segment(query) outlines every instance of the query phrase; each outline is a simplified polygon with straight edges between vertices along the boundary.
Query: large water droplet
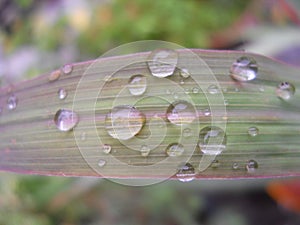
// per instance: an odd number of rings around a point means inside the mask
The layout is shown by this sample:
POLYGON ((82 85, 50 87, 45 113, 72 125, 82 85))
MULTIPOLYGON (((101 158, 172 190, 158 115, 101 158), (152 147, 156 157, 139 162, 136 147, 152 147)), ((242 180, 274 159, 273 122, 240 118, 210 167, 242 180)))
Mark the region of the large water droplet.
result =
POLYGON ((64 99, 67 97, 67 91, 65 89, 61 88, 58 90, 58 95, 59 99, 63 100, 64 99))
POLYGON ((106 130, 110 136, 116 139, 125 140, 127 140, 133 137, 140 132, 145 122, 145 118, 144 114, 139 111, 139 110, 132 106, 126 105, 117 106, 112 109, 110 113, 107 114, 105 121, 106 130))
POLYGON ((232 65, 230 69, 230 74, 232 78, 238 81, 249 81, 254 79, 257 77, 258 67, 257 63, 256 62, 253 58, 243 56, 243 57, 238 58, 232 65))
POLYGON ((148 66, 153 76, 161 78, 169 76, 173 74, 175 70, 178 60, 178 55, 176 51, 169 49, 159 49, 152 51, 153 52, 149 55, 148 62, 148 66))
POLYGON ((138 74, 139 75, 134 75, 129 79, 128 88, 129 92, 133 95, 141 95, 146 91, 147 85, 147 80, 145 76, 138 74))
POLYGON ((14 110, 17 106, 18 100, 16 96, 15 95, 11 95, 7 100, 7 108, 10 110, 14 110))
POLYGON ((189 102, 181 100, 180 100, 173 103, 168 107, 167 112, 167 119, 172 123, 176 125, 182 125, 191 123, 192 121, 196 119, 197 116, 196 115, 194 107, 189 102))
POLYGON ((53 81, 57 80, 60 76, 61 75, 61 71, 60 70, 56 70, 52 72, 51 72, 48 78, 49 81, 53 81))
POLYGON ((249 160, 247 164, 246 163, 246 168, 249 173, 251 173, 255 172, 258 167, 258 163, 254 160, 249 160))
POLYGON ((184 149, 183 145, 182 145, 178 143, 175 143, 171 144, 167 147, 166 152, 167 155, 173 157, 180 156, 184 153, 184 149))
POLYGON ((189 182, 195 179, 196 174, 195 171, 194 167, 189 163, 185 163, 185 164, 180 166, 177 172, 176 176, 179 181, 184 182, 189 182))
POLYGON ((252 135, 253 137, 258 135, 259 131, 257 127, 249 127, 248 129, 248 133, 251 137, 252 135))
POLYGON ((215 126, 209 126, 204 128, 200 131, 199 140, 199 146, 201 150, 204 154, 211 155, 217 155, 224 151, 226 147, 226 135, 224 131, 220 128, 215 126))
POLYGON ((284 100, 288 100, 292 98, 292 97, 295 93, 295 89, 294 85, 288 82, 284 82, 280 83, 277 87, 276 91, 276 95, 280 98, 284 100))
POLYGON ((63 73, 66 74, 70 74, 71 73, 73 69, 73 65, 71 64, 65 64, 62 68, 63 73))
POLYGON ((219 88, 215 85, 210 85, 207 89, 208 93, 213 94, 218 94, 220 92, 219 88))
POLYGON ((69 131, 73 129, 79 121, 79 117, 78 116, 74 111, 65 109, 61 109, 57 111, 54 117, 54 121, 57 128, 61 131, 69 131))
POLYGON ((103 153, 108 154, 110 153, 112 149, 111 145, 107 144, 103 144, 101 148, 103 152, 103 153))

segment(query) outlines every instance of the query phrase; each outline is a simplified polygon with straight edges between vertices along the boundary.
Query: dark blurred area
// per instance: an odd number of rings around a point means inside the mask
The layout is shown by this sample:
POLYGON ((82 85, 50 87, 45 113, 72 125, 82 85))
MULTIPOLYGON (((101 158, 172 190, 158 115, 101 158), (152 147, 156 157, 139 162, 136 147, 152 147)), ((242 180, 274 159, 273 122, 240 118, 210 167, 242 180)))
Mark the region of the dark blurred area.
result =
MULTIPOLYGON (((131 1, 95 0, 88 1, 80 0, 0 0, 0 78, 3 84, 15 82, 33 77, 52 70, 66 63, 87 60, 98 57, 107 51, 124 43, 152 39, 173 42, 188 48, 225 49, 247 50, 275 58, 300 67, 300 0, 269 0, 255 1, 233 0, 189 0, 185 1, 175 0, 135 0, 131 1)), ((147 187, 125 187, 102 179, 29 176, 1 173, 0 186, 0 225, 59 225, 130 224, 160 224, 175 225, 179 224, 228 225, 256 225, 260 224, 285 225, 300 225, 300 194, 299 179, 263 180, 232 180, 222 181, 198 180, 187 184, 176 181, 170 181, 147 187)))

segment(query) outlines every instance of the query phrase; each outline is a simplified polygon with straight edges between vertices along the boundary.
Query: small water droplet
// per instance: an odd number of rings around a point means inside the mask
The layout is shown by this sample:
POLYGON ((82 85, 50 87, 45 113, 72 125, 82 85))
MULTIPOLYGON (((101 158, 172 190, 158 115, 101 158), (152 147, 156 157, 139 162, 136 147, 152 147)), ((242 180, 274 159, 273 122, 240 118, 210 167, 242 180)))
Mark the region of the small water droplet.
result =
POLYGON ((179 83, 181 84, 179 85, 184 85, 185 83, 185 82, 182 78, 179 83))
POLYGON ((247 171, 250 173, 251 173, 255 172, 258 167, 258 163, 254 160, 249 160, 246 166, 247 171))
POLYGON ((255 60, 252 58, 244 56, 243 56, 239 58, 232 64, 232 65, 230 69, 230 74, 232 78, 238 81, 249 81, 254 79, 257 77, 258 67, 258 66, 255 60))
POLYGON ((174 144, 170 144, 166 149, 166 153, 167 155, 172 157, 181 156, 183 154, 184 150, 184 149, 183 145, 176 143, 172 143, 174 144))
POLYGON ((196 115, 194 107, 189 102, 181 100, 180 100, 171 104, 168 108, 166 114, 167 112, 167 119, 173 124, 178 125, 182 125, 190 123, 195 119, 196 119, 196 115))
POLYGON ((151 149, 146 145, 142 145, 140 150, 141 154, 143 157, 147 157, 150 153, 151 149))
POLYGON ((253 137, 258 135, 259 131, 257 127, 249 127, 248 130, 248 134, 253 137))
POLYGON ((180 70, 180 76, 185 79, 190 77, 190 74, 188 70, 189 69, 183 68, 181 69, 180 70))
POLYGON ((212 168, 216 168, 220 167, 221 164, 220 164, 219 160, 213 160, 211 164, 211 165, 212 168))
POLYGON ((197 87, 193 87, 192 90, 193 93, 195 94, 199 93, 199 88, 197 87))
POLYGON ((111 145, 107 144, 103 144, 101 148, 103 152, 103 153, 108 154, 110 153, 112 149, 111 145))
POLYGON ((123 140, 127 140, 133 137, 140 132, 142 128, 144 125, 146 119, 143 113, 142 114, 139 110, 132 106, 126 105, 123 105, 119 106, 115 106, 111 111, 111 112, 106 115, 105 122, 106 129, 109 135, 114 138, 117 139, 123 140))
POLYGON ((7 100, 7 108, 10 110, 14 110, 17 106, 18 100, 16 96, 15 95, 11 95, 7 100))
POLYGON ((147 85, 147 81, 146 77, 140 74, 136 75, 133 75, 129 80, 128 85, 128 89, 131 94, 136 96, 138 95, 142 95, 146 91, 147 85))
POLYGON ((69 131, 73 129, 79 121, 79 117, 78 116, 74 111, 65 109, 61 109, 57 111, 54 117, 54 121, 57 128, 61 131, 69 131))
POLYGON ((210 116, 211 115, 210 108, 209 110, 208 108, 204 110, 204 115, 206 116, 210 116))
POLYGON ((169 49, 159 49, 152 51, 148 59, 148 66, 153 76, 161 78, 169 76, 173 74, 175 70, 177 63, 178 59, 178 55, 176 51, 169 49))
POLYGON ((229 104, 227 99, 224 99, 224 105, 228 106, 227 105, 229 104))
POLYGON ((284 82, 280 83, 277 87, 276 91, 276 95, 280 98, 284 100, 290 100, 295 93, 295 89, 294 85, 288 82, 284 82))
POLYGON ((190 89, 189 88, 185 88, 184 90, 185 94, 189 94, 190 93, 190 89))
POLYGON ((174 99, 178 99, 179 97, 177 93, 174 93, 173 95, 174 99))
POLYGON ((66 98, 67 96, 67 91, 65 89, 61 88, 58 90, 58 96, 60 100, 62 100, 66 98))
POLYGON ((209 126, 202 129, 201 129, 199 137, 199 146, 201 150, 204 154, 211 155, 218 155, 223 151, 225 150, 226 146, 226 142, 227 140, 225 132, 220 128, 215 126, 209 126))
POLYGON ((189 163, 185 163, 185 164, 180 166, 176 174, 177 179, 182 182, 189 182, 195 179, 196 174, 195 171, 194 167, 189 163))
POLYGON ((235 170, 239 169, 239 164, 236 162, 234 162, 232 166, 233 169, 235 170))
POLYGON ((221 91, 219 89, 216 85, 212 84, 214 85, 210 85, 207 89, 208 93, 213 94, 217 94, 221 91))
POLYGON ((70 74, 71 73, 73 69, 73 65, 71 64, 65 64, 62 68, 63 73, 66 74, 70 74))
POLYGON ((50 81, 54 81, 58 79, 60 77, 61 73, 61 71, 60 70, 56 70, 52 72, 51 72, 49 76, 48 77, 49 82, 50 81))
POLYGON ((104 167, 106 165, 106 161, 102 159, 101 158, 98 162, 98 166, 100 167, 104 167))
POLYGON ((192 130, 189 128, 185 128, 183 131, 183 136, 187 138, 188 137, 192 136, 192 130))
POLYGON ((84 141, 86 140, 86 134, 87 133, 83 132, 81 134, 81 140, 84 141))
POLYGON ((265 90, 264 86, 260 86, 259 89, 260 92, 264 92, 265 90))

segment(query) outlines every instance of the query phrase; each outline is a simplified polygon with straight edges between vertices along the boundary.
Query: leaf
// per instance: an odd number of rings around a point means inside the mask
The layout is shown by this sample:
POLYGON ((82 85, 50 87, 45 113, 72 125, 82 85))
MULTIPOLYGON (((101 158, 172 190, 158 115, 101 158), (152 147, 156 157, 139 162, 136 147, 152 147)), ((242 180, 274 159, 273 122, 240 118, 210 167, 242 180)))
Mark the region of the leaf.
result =
MULTIPOLYGON (((300 172, 299 160, 300 156, 299 140, 300 126, 300 115, 299 68, 294 68, 266 57, 245 52, 191 50, 177 50, 180 57, 174 75, 163 78, 153 77, 145 60, 149 56, 149 52, 101 58, 97 60, 67 65, 60 69, 24 82, 0 88, 0 103, 3 107, 0 117, 0 170, 34 174, 66 176, 88 176, 118 178, 161 178, 176 177, 176 172, 181 171, 185 177, 189 172, 196 173, 196 178, 221 178, 225 179, 238 178, 292 176, 298 176, 300 172), (109 135, 105 119, 114 106, 126 105, 135 101, 135 108, 144 114, 146 120, 141 131, 128 140, 120 140, 109 135), (233 79, 229 72, 232 64, 241 57, 248 57, 257 63, 257 78, 247 81, 239 81, 237 77, 233 79), (179 123, 184 123, 181 127, 169 121, 167 108, 181 100, 191 103, 192 114, 179 116, 179 123), (142 96, 134 96, 127 90, 130 76, 140 74, 147 77, 147 90, 142 96), (68 131, 62 131, 58 129, 55 121, 58 117, 58 110, 68 110, 75 112, 79 121, 70 121, 75 114, 70 114, 66 126, 68 131), (165 152, 167 148, 176 143, 184 146, 183 154, 172 157, 165 152), (217 140, 218 146, 207 144, 202 145, 200 132, 206 129, 205 137, 212 141, 217 140), (225 136, 219 140, 213 137, 214 127, 222 128, 225 136), (211 151, 210 146, 220 150, 220 154, 204 154, 203 150, 211 151), (287 96, 283 85, 289 85, 296 88, 287 96), (189 162, 193 169, 185 170, 180 164, 189 162), (191 75, 187 78, 181 75, 186 67, 191 75), (67 92, 59 99, 59 89, 67 92), (283 93, 276 92, 279 86, 283 89, 283 93), (191 115, 196 115, 196 119, 189 120, 191 115), (199 61, 193 60, 196 55, 199 61)), ((127 131, 134 132, 142 121, 142 117, 135 115, 130 119, 128 128, 114 127, 122 133, 127 131)), ((172 147, 175 154, 178 148, 172 147)))

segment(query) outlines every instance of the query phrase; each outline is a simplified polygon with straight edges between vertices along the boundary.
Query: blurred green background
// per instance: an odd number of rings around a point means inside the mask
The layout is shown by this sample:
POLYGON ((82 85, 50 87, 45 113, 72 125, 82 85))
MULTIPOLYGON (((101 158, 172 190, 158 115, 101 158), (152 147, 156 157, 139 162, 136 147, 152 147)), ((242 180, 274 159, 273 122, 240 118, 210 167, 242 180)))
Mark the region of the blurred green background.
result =
MULTIPOLYGON (((129 42, 152 39, 173 42, 189 48, 261 50, 263 54, 274 56, 281 55, 281 60, 287 59, 279 46, 296 48, 296 43, 289 40, 299 40, 299 2, 267 0, 262 1, 228 0, 150 0, 115 1, 111 0, 94 1, 74 0, 0 0, 0 74, 3 85, 30 78, 55 69, 66 63, 87 60, 98 57, 110 49, 129 42), (278 47, 266 48, 274 43, 278 47), (280 41, 284 32, 285 42, 280 41)), ((219 225, 276 224, 300 224, 299 215, 280 206, 266 194, 265 188, 268 184, 269 180, 194 181, 188 184, 175 181, 170 181, 147 187, 126 187, 102 179, 82 178, 48 177, 29 175, 18 175, 2 172, 0 180, 0 225, 38 225, 145 224, 214 224, 219 225)))

